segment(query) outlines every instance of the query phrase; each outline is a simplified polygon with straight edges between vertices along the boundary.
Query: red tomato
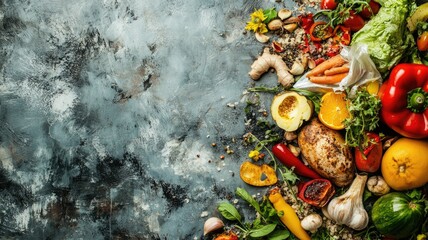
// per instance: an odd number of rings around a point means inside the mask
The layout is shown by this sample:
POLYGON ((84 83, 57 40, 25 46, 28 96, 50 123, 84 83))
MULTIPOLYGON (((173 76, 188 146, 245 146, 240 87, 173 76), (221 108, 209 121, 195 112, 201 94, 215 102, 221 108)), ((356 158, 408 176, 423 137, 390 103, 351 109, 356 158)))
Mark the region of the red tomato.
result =
POLYGON ((380 139, 380 138, 377 134, 373 133, 368 133, 367 135, 370 141, 372 141, 367 148, 363 150, 363 152, 359 149, 355 149, 355 161, 357 169, 361 171, 372 173, 376 172, 379 168, 381 163, 382 155, 383 151, 382 146, 380 139))
POLYGON ((361 16, 366 19, 370 19, 373 15, 377 14, 380 8, 380 4, 372 0, 370 0, 369 5, 368 7, 364 7, 360 13, 361 16))
POLYGON ((334 0, 322 0, 320 6, 321 9, 326 9, 333 10, 337 7, 338 3, 334 0))
POLYGON ((419 51, 427 51, 428 49, 428 31, 423 32, 418 38, 417 41, 417 46, 419 51))
POLYGON ((351 32, 356 32, 360 30, 365 24, 365 22, 363 18, 359 15, 354 12, 356 11, 350 10, 349 13, 349 17, 346 18, 343 23, 344 26, 350 28, 351 30, 351 32))

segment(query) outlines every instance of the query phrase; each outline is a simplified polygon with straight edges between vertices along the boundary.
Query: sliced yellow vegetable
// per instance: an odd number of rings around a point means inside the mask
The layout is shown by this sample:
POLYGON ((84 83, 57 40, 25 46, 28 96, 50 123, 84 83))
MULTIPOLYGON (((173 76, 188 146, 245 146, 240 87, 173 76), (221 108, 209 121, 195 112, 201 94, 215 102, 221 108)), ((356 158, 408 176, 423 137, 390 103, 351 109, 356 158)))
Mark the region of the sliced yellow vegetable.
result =
POLYGON ((275 170, 273 168, 266 164, 259 165, 246 161, 241 165, 240 170, 240 176, 241 178, 244 182, 253 186, 270 186, 276 183, 278 179, 277 178, 275 170))
POLYGON ((309 240, 311 239, 307 232, 302 228, 300 220, 294 210, 290 205, 286 203, 283 197, 279 191, 279 188, 275 188, 270 191, 268 198, 278 212, 283 212, 283 214, 280 218, 280 219, 288 229, 291 232, 298 238, 301 240, 309 240))
POLYGON ((426 22, 424 21, 428 20, 428 3, 425 3, 419 6, 418 6, 414 13, 413 13, 411 17, 409 17, 407 21, 407 25, 410 31, 412 32, 416 30, 417 23, 420 22, 426 22))

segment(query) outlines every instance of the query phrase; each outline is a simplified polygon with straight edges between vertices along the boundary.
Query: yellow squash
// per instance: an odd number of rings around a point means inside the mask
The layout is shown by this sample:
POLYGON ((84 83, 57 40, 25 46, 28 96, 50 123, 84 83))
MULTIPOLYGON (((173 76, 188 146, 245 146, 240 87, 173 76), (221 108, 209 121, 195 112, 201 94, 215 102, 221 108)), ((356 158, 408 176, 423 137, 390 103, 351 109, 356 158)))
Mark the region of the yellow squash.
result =
POLYGON ((283 214, 280 218, 281 221, 298 239, 303 240, 309 240, 311 239, 307 232, 303 229, 301 225, 300 220, 294 210, 290 205, 286 203, 278 188, 275 188, 270 191, 268 198, 278 212, 283 212, 283 214))
POLYGON ((428 176, 427 172, 428 168, 428 140, 419 140, 407 138, 400 138, 386 151, 382 159, 381 168, 382 174, 387 184, 392 188, 398 191, 411 189, 423 186, 428 182, 428 176))

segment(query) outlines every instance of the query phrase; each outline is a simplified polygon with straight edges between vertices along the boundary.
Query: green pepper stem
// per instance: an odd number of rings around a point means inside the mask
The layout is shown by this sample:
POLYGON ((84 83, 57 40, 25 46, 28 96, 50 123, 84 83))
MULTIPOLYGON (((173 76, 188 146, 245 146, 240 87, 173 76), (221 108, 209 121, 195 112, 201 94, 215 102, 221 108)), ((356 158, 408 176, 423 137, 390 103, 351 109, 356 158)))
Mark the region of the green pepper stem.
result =
POLYGON ((428 106, 428 93, 423 90, 421 89, 423 88, 416 88, 409 92, 408 91, 407 100, 407 108, 414 112, 418 113, 424 111, 428 106))

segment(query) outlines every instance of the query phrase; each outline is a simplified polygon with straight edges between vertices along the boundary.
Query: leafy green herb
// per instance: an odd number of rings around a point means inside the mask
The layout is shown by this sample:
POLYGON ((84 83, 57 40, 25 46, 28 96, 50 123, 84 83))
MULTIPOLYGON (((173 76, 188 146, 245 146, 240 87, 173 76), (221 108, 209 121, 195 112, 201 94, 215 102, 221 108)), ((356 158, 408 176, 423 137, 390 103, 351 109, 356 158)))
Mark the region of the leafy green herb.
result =
POLYGON ((371 94, 364 89, 362 89, 357 91, 354 98, 350 99, 350 103, 348 107, 349 112, 351 117, 345 120, 345 134, 346 144, 351 147, 360 147, 365 148, 368 144, 368 139, 366 135, 366 132, 375 130, 378 126, 380 118, 379 117, 379 112, 381 105, 380 100, 376 96, 371 94))
POLYGON ((259 228, 250 230, 248 233, 249 233, 249 236, 256 238, 263 237, 269 234, 274 231, 277 225, 276 223, 272 223, 274 224, 269 224, 262 226, 259 228))
POLYGON ((275 231, 271 234, 268 236, 268 240, 282 240, 286 239, 290 236, 290 232, 287 230, 277 230, 275 231))
POLYGON ((238 211, 233 205, 228 202, 221 202, 217 208, 223 217, 229 220, 236 221, 241 221, 241 217, 242 218, 238 211))
POLYGON ((277 17, 277 10, 276 12, 275 8, 270 8, 272 9, 266 9, 263 11, 263 15, 267 18, 264 21, 264 23, 268 23, 272 20, 277 17))
POLYGON ((256 211, 260 213, 261 212, 259 203, 248 193, 245 189, 241 188, 238 187, 235 193, 241 198, 247 202, 252 206, 253 206, 256 211))
POLYGON ((334 236, 330 235, 329 230, 327 229, 328 228, 322 227, 318 229, 314 235, 312 235, 312 239, 316 239, 329 240, 335 240, 334 236))
POLYGON ((261 238, 266 239, 287 239, 290 235, 289 231, 283 228, 283 226, 278 217, 278 213, 269 201, 268 197, 264 196, 261 201, 258 201, 254 198, 243 188, 237 188, 235 194, 250 204, 257 211, 256 218, 251 222, 241 222, 242 217, 239 214, 237 209, 233 205, 228 202, 223 202, 219 204, 218 209, 224 218, 233 221, 237 221, 240 223, 234 226, 242 231, 242 239, 257 239, 261 238))
POLYGON ((299 178, 294 172, 294 167, 293 167, 289 169, 285 167, 283 167, 280 172, 283 179, 283 180, 288 182, 292 185, 294 185, 299 179, 299 178))
POLYGON ((306 90, 305 89, 291 88, 291 90, 296 92, 306 97, 313 103, 314 107, 314 111, 318 114, 319 112, 322 93, 318 93, 306 90))
POLYGON ((281 86, 271 87, 259 86, 255 86, 257 87, 248 88, 247 91, 250 92, 256 92, 271 93, 276 94, 281 92, 285 89, 281 86))

